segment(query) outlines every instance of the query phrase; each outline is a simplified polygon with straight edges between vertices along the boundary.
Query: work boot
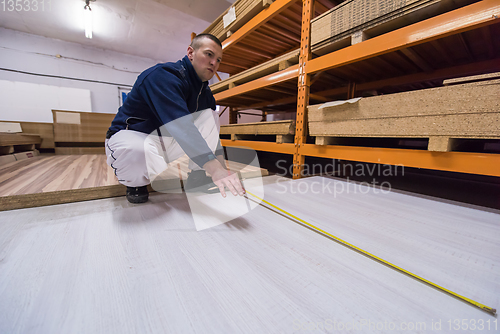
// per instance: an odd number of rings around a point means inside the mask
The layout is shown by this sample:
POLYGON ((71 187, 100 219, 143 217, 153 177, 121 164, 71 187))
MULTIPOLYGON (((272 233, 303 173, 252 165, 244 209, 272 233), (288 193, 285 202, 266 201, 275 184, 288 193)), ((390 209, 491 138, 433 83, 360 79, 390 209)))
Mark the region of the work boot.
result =
POLYGON ((129 187, 127 186, 126 196, 128 201, 131 203, 135 203, 136 204, 140 203, 144 203, 148 201, 149 193, 147 189, 147 186, 137 187, 129 187))
POLYGON ((194 170, 188 173, 188 177, 184 185, 184 190, 187 192, 198 192, 211 193, 215 193, 220 192, 218 188, 213 182, 212 178, 207 176, 205 170, 194 170))

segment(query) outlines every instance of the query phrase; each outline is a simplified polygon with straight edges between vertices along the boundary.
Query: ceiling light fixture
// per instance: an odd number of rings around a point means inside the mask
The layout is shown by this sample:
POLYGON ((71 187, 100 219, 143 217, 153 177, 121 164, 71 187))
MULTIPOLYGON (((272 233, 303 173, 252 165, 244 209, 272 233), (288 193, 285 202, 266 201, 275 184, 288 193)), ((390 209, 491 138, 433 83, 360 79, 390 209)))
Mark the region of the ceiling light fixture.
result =
POLYGON ((85 37, 91 39, 92 39, 92 10, 89 4, 91 0, 85 0, 86 5, 84 7, 84 19, 85 33, 85 37))

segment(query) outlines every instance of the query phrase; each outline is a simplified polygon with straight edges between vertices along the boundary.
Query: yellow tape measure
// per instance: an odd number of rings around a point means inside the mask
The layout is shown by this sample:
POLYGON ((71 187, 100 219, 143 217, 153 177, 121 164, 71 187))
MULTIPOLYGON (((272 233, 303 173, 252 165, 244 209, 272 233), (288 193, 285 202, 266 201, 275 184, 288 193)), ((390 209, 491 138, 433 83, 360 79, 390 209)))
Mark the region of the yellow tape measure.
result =
POLYGON ((321 233, 339 242, 344 245, 361 253, 371 258, 381 262, 390 267, 406 274, 429 285, 453 296, 459 299, 479 308, 484 311, 493 315, 496 315, 496 309, 492 308, 468 298, 458 294, 452 291, 438 285, 426 279, 412 273, 406 270, 361 249, 307 222, 259 197, 246 190, 246 193, 249 194, 264 203, 298 221, 303 224, 308 226, 321 233))

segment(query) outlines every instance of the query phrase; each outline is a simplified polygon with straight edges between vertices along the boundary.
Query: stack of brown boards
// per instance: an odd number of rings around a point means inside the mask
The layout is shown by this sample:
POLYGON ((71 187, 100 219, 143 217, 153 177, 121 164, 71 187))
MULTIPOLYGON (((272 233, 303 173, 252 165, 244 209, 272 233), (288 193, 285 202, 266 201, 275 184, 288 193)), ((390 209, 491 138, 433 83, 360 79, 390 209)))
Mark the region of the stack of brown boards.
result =
POLYGON ((428 150, 443 152, 453 150, 454 139, 472 138, 477 139, 500 139, 500 113, 498 96, 500 96, 500 79, 490 80, 400 93, 363 98, 356 102, 321 108, 322 105, 312 105, 308 107, 309 135, 315 136, 317 145, 335 144, 337 138, 348 137, 386 137, 409 138, 429 138, 428 150))
POLYGON ((222 125, 220 131, 220 135, 231 135, 231 140, 247 140, 252 139, 252 137, 264 135, 271 135, 276 136, 276 143, 289 143, 293 142, 293 136, 295 132, 295 120, 283 120, 281 121, 274 121, 236 124, 222 125))
POLYGON ((56 154, 105 154, 104 144, 106 133, 114 118, 115 114, 55 110, 52 110, 54 123, 54 134, 55 150, 56 154))
POLYGON ((404 0, 400 1, 386 0, 351 0, 343 2, 329 11, 311 21, 311 43, 313 51, 320 55, 360 42, 368 38, 377 36, 449 11, 477 2, 477 0, 404 0))
POLYGON ((212 23, 203 33, 208 33, 217 37, 220 41, 224 41, 230 34, 235 32, 256 15, 265 8, 271 4, 274 0, 238 0, 216 19, 212 23), (224 27, 223 17, 227 14, 231 7, 234 7, 236 16, 236 20, 234 21, 226 27, 224 27))

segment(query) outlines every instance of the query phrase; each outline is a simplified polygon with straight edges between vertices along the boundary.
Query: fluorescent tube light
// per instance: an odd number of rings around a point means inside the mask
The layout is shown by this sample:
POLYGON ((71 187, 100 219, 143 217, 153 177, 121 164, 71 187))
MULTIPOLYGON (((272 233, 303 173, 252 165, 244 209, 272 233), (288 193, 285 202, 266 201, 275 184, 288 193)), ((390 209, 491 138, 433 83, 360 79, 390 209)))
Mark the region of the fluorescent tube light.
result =
POLYGON ((84 17, 85 33, 85 37, 91 39, 92 39, 92 11, 90 7, 88 0, 86 4, 84 7, 84 17))

